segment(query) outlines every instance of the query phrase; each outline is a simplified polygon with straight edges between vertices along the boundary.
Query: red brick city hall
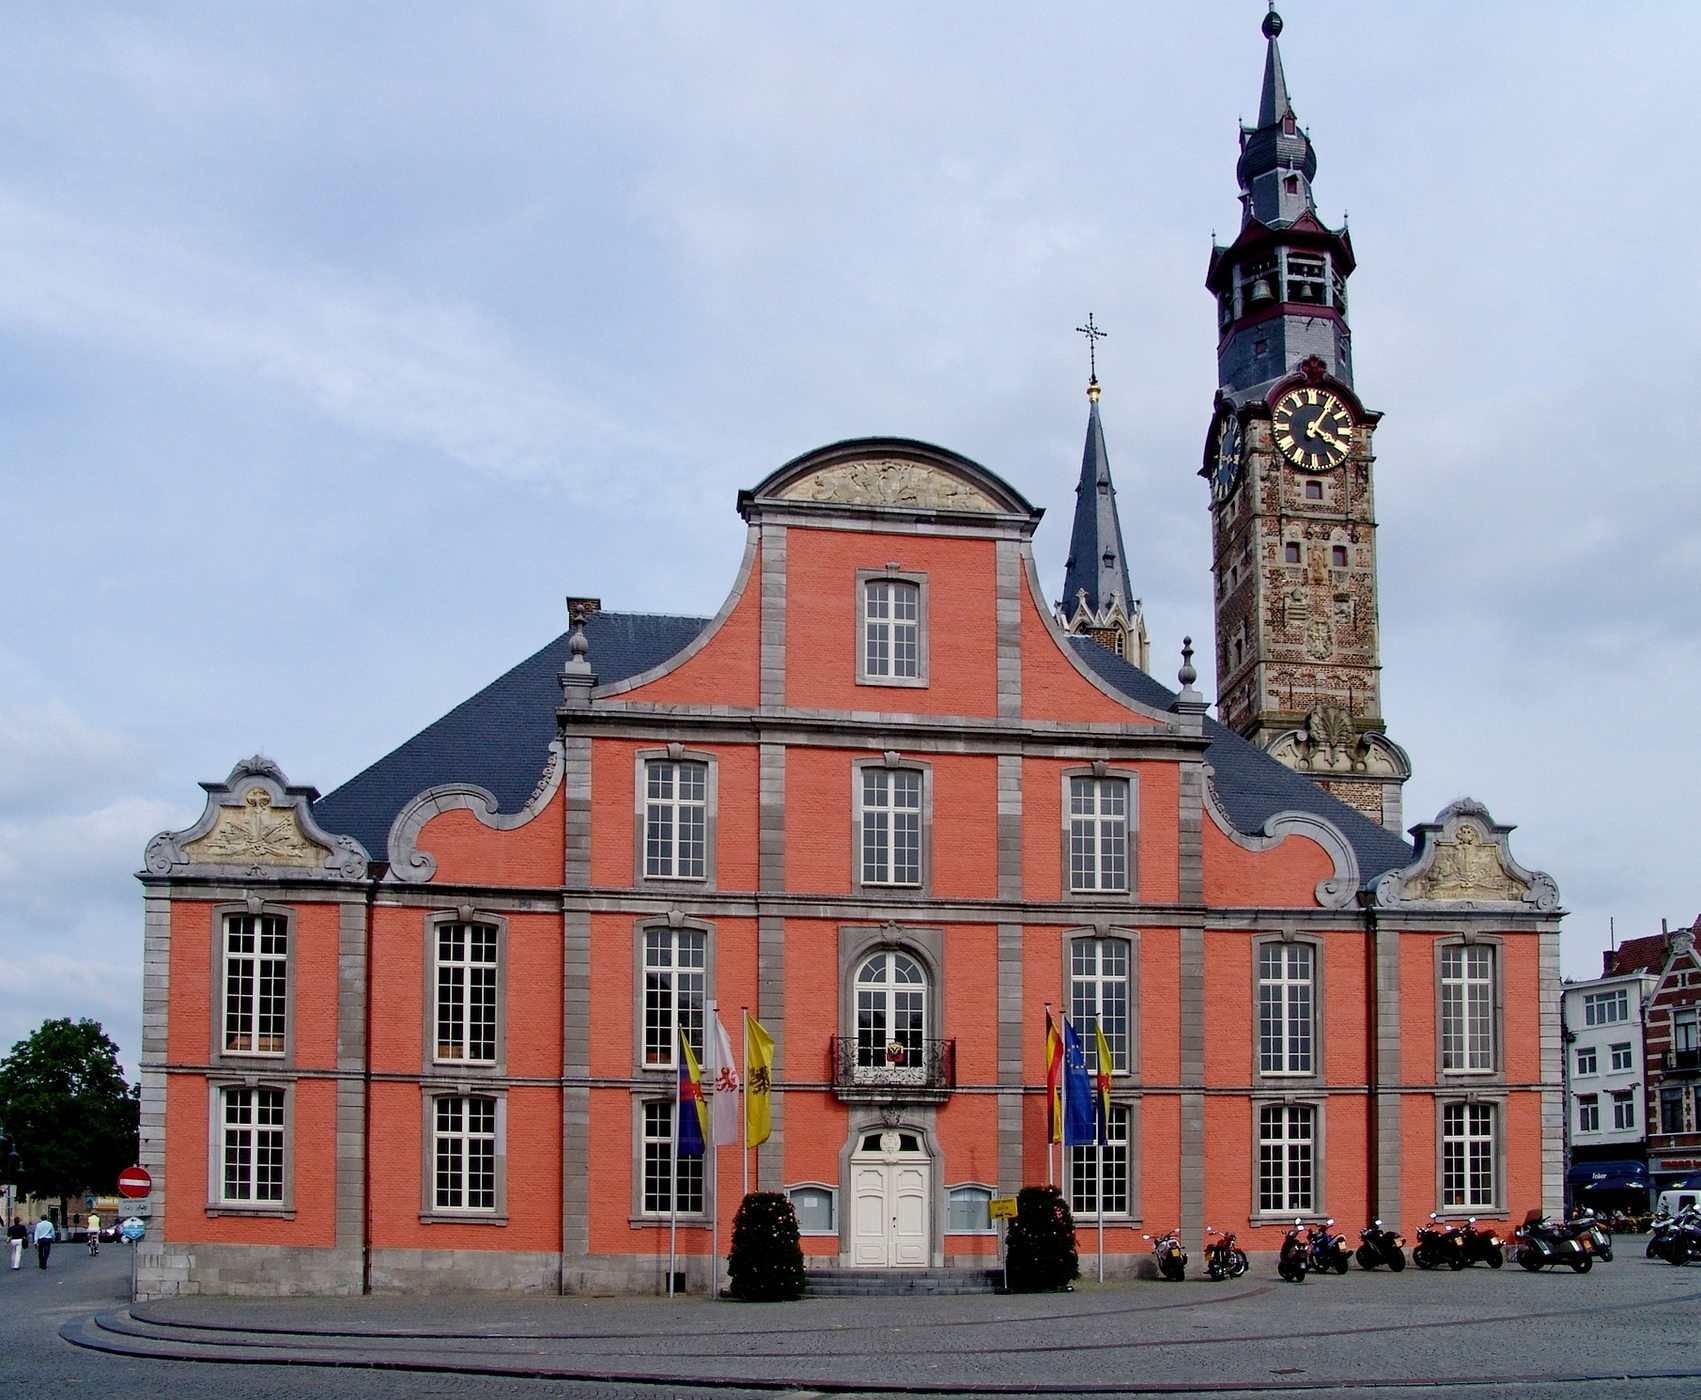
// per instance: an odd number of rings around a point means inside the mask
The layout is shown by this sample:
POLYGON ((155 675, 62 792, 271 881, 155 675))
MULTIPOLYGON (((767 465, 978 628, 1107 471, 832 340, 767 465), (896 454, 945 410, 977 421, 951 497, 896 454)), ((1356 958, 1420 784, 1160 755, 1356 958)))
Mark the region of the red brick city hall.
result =
MULTIPOLYGON (((667 1267, 676 1029, 702 1048, 705 1003, 751 1008, 777 1039, 772 1137, 755 1153, 754 1182, 793 1195, 811 1260, 854 1265, 969 1263, 994 1253, 988 1198, 1046 1178, 1045 1007, 1103 1029, 1115 1064, 1101 1202, 1096 1147, 1069 1149, 1059 1172, 1085 1225, 1103 1215, 1110 1270, 1129 1270, 1146 1227, 1226 1225, 1263 1248, 1294 1215, 1405 1220, 1435 1208, 1499 1218, 1559 1201, 1557 919, 1552 881, 1520 868, 1486 810, 1462 801, 1418 829, 1415 849, 1212 721, 1190 684, 1174 694, 1091 638, 1067 636, 1045 602, 1030 546, 1039 513, 995 476, 965 459, 911 442, 866 440, 800 457, 739 498, 749 543, 730 597, 712 621, 592 612, 577 626, 324 800, 259 758, 236 765, 192 829, 160 835, 147 849, 144 1151, 159 1208, 140 1260, 142 1290, 660 1289, 667 1267)), ((690 1162, 678 1181, 680 1220, 706 1224, 704 1179, 690 1162)), ((679 1232, 692 1285, 708 1280, 708 1230, 679 1232)), ((722 1153, 721 1241, 738 1199, 738 1158, 722 1153)))
POLYGON ((794 459, 739 496, 747 549, 724 605, 712 619, 622 614, 576 598, 568 631, 325 798, 258 756, 211 784, 197 823, 156 837, 146 851, 142 1160, 155 1180, 155 1225, 137 1252, 140 1291, 663 1290, 674 1218, 688 1287, 703 1288, 740 1196, 738 1152, 673 1165, 678 1047, 706 1053, 712 1003, 735 1037, 747 1007, 775 1038, 771 1135, 753 1154, 752 1185, 791 1195, 812 1264, 852 1267, 972 1265, 996 1253, 989 1201, 1047 1179, 1046 1010, 1112 1059, 1106 1141, 1058 1151, 1055 1167, 1093 1251, 1102 1219, 1107 1274, 1131 1274, 1147 1231, 1179 1227, 1194 1248, 1207 1221, 1267 1250, 1296 1216, 1412 1223, 1431 1211, 1506 1220, 1563 1198, 1558 890, 1520 863, 1486 807, 1464 799, 1400 836, 1408 760, 1381 715, 1372 441, 1381 418, 1355 392, 1346 293, 1355 255, 1311 200, 1316 157, 1289 101, 1271 13, 1258 123, 1240 132, 1241 231, 1209 258, 1220 368, 1202 453, 1212 528, 1218 724, 1183 658, 1174 691, 1157 682, 1118 516, 1094 379, 1061 603, 1048 604, 1031 546, 1042 513, 991 471, 948 451, 899 438, 843 442, 794 459))

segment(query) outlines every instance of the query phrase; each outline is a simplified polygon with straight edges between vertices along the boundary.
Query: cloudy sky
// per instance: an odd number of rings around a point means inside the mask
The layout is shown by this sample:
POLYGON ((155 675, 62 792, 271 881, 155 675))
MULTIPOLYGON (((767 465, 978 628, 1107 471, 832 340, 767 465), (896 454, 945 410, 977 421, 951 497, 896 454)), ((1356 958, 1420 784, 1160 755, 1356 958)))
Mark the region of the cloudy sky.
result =
MULTIPOLYGON (((743 541, 734 495, 798 452, 852 435, 897 434, 938 442, 986 464, 1047 510, 1036 548, 1058 592, 1086 412, 1081 320, 1098 317, 1104 424, 1159 678, 1172 682, 1183 634, 1211 635, 1207 491, 1195 474, 1215 386, 1213 305, 1201 285, 1211 241, 1237 229, 1235 120, 1255 115, 1264 51, 1259 0, 1129 5, 376 3, 0 3, 0 957, 0 1051, 48 1015, 98 1016, 134 1061, 139 1034, 140 854, 150 834, 194 819, 206 781, 257 750, 326 792, 562 630, 564 594, 595 594, 616 610, 712 613, 730 584, 743 541)), ((1701 305, 1692 133, 1701 8, 1688 4, 1287 2, 1283 52, 1295 107, 1317 146, 1321 213, 1351 219, 1357 388, 1385 417, 1377 435, 1385 715, 1414 760, 1408 821, 1469 793, 1518 829, 1513 852, 1560 883, 1567 975, 1589 975, 1607 942, 1693 918, 1701 534, 1694 426, 1701 305)))

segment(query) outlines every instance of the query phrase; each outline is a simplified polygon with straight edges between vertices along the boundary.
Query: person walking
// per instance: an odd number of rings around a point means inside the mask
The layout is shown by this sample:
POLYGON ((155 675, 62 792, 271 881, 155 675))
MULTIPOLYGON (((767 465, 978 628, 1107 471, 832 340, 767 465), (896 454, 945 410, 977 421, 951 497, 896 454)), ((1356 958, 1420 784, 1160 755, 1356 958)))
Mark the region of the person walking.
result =
POLYGON ((91 1257, 99 1254, 98 1246, 100 1235, 101 1222, 98 1213, 90 1212, 87 1217, 87 1240, 91 1257))
POLYGON ((34 1238, 40 1268, 44 1270, 48 1267, 48 1261, 55 1235, 55 1230, 50 1218, 44 1215, 40 1219, 35 1229, 34 1238))
POLYGON ((15 1214, 7 1232, 10 1249, 10 1269, 19 1270, 24 1246, 29 1237, 29 1230, 23 1223, 20 1216, 15 1214))

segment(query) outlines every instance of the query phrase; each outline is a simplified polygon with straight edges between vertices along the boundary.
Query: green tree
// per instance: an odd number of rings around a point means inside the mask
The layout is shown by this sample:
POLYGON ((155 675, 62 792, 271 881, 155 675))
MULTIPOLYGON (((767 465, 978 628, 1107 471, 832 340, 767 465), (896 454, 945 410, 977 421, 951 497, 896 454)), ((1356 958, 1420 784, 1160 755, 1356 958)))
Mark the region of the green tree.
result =
POLYGON ((48 1020, 0 1061, 0 1129, 19 1159, 15 1182, 27 1195, 60 1199, 63 1219, 67 1198, 90 1192, 102 1194, 113 1191, 118 1173, 138 1159, 139 1088, 127 1085, 118 1061, 118 1049, 97 1021, 61 1019, 48 1020))

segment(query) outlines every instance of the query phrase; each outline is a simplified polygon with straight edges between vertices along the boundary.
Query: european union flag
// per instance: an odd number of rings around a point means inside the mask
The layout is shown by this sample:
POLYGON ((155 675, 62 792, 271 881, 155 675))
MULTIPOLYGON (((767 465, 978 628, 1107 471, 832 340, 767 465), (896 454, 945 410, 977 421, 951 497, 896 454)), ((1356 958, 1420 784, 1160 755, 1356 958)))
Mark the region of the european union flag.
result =
POLYGON ((1094 1089, 1085 1065, 1082 1045, 1074 1026, 1065 1018, 1063 1023, 1064 1039, 1064 1089, 1065 1107, 1064 1146, 1087 1146, 1096 1144, 1094 1101, 1094 1089))

